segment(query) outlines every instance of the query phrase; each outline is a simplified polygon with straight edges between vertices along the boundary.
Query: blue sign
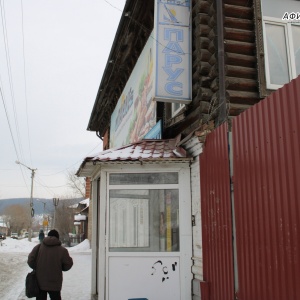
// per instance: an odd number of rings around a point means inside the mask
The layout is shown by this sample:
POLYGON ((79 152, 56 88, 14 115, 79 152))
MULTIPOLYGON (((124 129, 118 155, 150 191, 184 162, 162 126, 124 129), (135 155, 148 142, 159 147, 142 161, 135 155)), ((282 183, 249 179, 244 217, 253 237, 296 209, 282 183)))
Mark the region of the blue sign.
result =
POLYGON ((155 16, 156 20, 155 25, 155 39, 156 59, 155 82, 155 100, 165 102, 172 102, 187 103, 191 101, 191 42, 190 19, 190 1, 182 0, 172 1, 156 0, 156 5, 155 16))
POLYGON ((155 126, 145 135, 143 139, 161 139, 162 137, 162 123, 160 119, 159 123, 158 121, 155 126))

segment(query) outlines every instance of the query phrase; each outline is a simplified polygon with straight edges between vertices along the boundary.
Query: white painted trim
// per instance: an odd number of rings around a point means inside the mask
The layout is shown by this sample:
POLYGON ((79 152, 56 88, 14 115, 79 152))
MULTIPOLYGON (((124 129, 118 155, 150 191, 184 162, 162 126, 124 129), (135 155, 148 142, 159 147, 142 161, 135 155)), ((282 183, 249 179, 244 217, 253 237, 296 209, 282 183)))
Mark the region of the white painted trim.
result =
POLYGON ((171 103, 171 116, 174 117, 185 107, 185 104, 183 103, 171 103), (179 108, 175 110, 174 107, 176 104, 180 104, 179 108))
POLYGON ((202 236, 202 229, 201 206, 201 201, 200 178, 200 156, 196 156, 194 163, 191 166, 191 187, 192 193, 191 191, 192 197, 192 214, 195 218, 195 226, 192 228, 193 232, 193 263, 192 272, 196 279, 203 280, 203 262, 202 243, 203 245, 202 236))
POLYGON ((265 53, 265 63, 267 87, 269 89, 276 90, 282 87, 283 85, 272 84, 271 85, 270 80, 269 60, 267 46, 267 42, 266 37, 267 39, 266 28, 266 24, 271 24, 284 27, 285 35, 286 40, 285 41, 288 64, 289 81, 293 80, 292 79, 297 77, 296 70, 296 68, 294 60, 294 54, 292 34, 292 30, 291 26, 300 26, 295 23, 291 23, 287 21, 272 17, 263 17, 263 34, 264 46, 266 50, 265 53))
POLYGON ((126 170, 126 173, 130 173, 138 172, 140 173, 145 172, 149 173, 150 171, 153 172, 157 171, 158 172, 177 172, 181 170, 182 168, 186 168, 188 166, 189 162, 174 163, 170 162, 171 163, 165 163, 165 161, 163 165, 157 164, 135 164, 137 163, 131 164, 113 164, 109 166, 106 164, 107 165, 102 165, 101 171, 118 173, 123 171, 126 170))
POLYGON ((101 172, 100 203, 100 221, 99 228, 101 236, 99 242, 99 277, 101 276, 101 280, 99 279, 99 300, 114 300, 109 298, 109 295, 105 294, 104 289, 108 294, 108 281, 105 282, 105 274, 102 274, 101 270, 104 270, 103 265, 106 264, 105 273, 108 274, 108 261, 109 257, 113 257, 122 256, 126 257, 131 256, 137 256, 137 253, 123 252, 105 252, 108 247, 108 238, 103 238, 104 233, 110 234, 107 229, 105 230, 104 224, 106 224, 106 228, 109 226, 109 206, 107 205, 108 197, 108 189, 128 189, 132 188, 139 189, 166 189, 175 188, 179 190, 180 234, 180 252, 138 252, 138 257, 147 257, 151 256, 166 257, 180 257, 180 273, 181 291, 180 300, 188 300, 192 298, 191 287, 193 276, 191 271, 192 265, 192 237, 191 214, 191 205, 190 168, 188 162, 179 168, 178 164, 160 167, 156 165, 154 166, 125 166, 121 168, 114 166, 103 168, 101 172), (108 185, 108 177, 109 173, 122 172, 136 172, 140 173, 159 172, 164 172, 168 171, 179 172, 179 183, 177 184, 129 186, 125 185, 108 185), (106 245, 102 249, 101 245, 106 245), (103 259, 103 252, 105 256, 103 259))
MULTIPOLYGON (((300 26, 300 23, 289 23, 288 26, 287 31, 288 29, 288 36, 290 47, 290 54, 293 59, 295 58, 294 43, 292 28, 294 26, 300 26)), ((292 77, 294 80, 297 76, 296 63, 292 63, 291 66, 292 77)))
POLYGON ((114 190, 115 189, 124 189, 126 186, 126 189, 132 189, 139 190, 150 189, 148 190, 157 189, 166 189, 179 188, 179 184, 160 184, 162 185, 152 184, 150 185, 145 188, 146 185, 142 185, 142 184, 140 185, 110 185, 110 189, 114 190))
POLYGON ((106 269, 106 238, 105 234, 106 222, 106 202, 107 192, 106 185, 107 179, 106 172, 101 172, 100 183, 100 200, 99 207, 100 211, 99 216, 100 217, 99 224, 99 241, 98 264, 98 300, 105 300, 106 298, 105 292, 106 280, 106 274, 102 271, 106 269))
POLYGON ((117 257, 121 256, 128 257, 133 257, 137 256, 137 253, 138 253, 138 256, 141 257, 157 256, 166 257, 173 256, 171 257, 176 257, 180 256, 177 254, 180 252, 114 252, 110 252, 109 257, 113 257, 113 256, 117 257))
POLYGON ((92 181, 92 221, 92 242, 91 240, 92 255, 91 260, 92 258, 91 279, 91 294, 96 296, 97 292, 97 284, 96 280, 97 276, 97 267, 96 263, 97 259, 97 242, 96 244, 98 231, 96 225, 98 207, 97 194, 97 179, 92 181))
POLYGON ((181 300, 187 300, 192 298, 191 291, 191 285, 193 277, 191 272, 192 264, 192 235, 191 212, 191 193, 190 184, 191 186, 190 177, 190 168, 184 168, 179 173, 179 200, 180 222, 180 254, 181 268, 180 272, 181 280, 181 300))

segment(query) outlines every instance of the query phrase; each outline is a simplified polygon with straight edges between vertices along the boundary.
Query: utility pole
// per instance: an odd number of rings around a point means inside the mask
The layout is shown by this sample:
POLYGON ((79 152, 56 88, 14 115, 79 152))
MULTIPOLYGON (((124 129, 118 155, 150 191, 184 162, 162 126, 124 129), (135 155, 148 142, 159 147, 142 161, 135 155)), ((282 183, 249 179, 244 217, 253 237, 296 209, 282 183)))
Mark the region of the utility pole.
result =
POLYGON ((57 207, 59 202, 59 198, 53 198, 53 204, 55 208, 54 213, 54 224, 53 228, 56 228, 56 207, 57 207))
POLYGON ((31 170, 31 186, 30 203, 30 223, 28 235, 28 241, 30 241, 31 243, 32 233, 32 217, 34 216, 33 199, 33 183, 35 172, 38 169, 34 169, 27 166, 19 161, 16 161, 16 164, 18 164, 22 165, 28 169, 31 170))
POLYGON ((45 217, 45 210, 46 202, 43 202, 44 206, 43 213, 43 230, 45 233, 45 222, 46 224, 45 217))
POLYGON ((39 200, 41 199, 37 199, 35 200, 43 203, 43 220, 42 224, 43 228, 43 231, 46 232, 45 228, 48 224, 48 218, 46 221, 45 207, 46 209, 46 202, 39 200))

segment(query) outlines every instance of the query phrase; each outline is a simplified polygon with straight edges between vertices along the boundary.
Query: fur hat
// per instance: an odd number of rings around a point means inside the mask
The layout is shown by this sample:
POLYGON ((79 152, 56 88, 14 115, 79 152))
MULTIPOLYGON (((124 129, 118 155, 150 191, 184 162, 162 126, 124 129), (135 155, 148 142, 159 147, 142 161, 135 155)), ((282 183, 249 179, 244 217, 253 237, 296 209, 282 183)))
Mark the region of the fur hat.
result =
POLYGON ((51 229, 48 233, 48 236, 53 236, 59 239, 59 235, 58 230, 57 232, 54 228, 52 231, 51 229))

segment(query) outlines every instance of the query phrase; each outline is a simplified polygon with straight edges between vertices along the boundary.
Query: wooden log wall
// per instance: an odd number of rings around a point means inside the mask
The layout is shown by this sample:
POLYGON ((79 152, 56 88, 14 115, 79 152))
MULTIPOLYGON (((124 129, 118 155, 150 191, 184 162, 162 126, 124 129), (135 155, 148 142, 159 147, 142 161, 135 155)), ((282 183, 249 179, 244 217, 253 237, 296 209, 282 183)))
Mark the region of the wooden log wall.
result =
MULTIPOLYGON (((175 123, 165 130, 166 137, 170 137, 179 133, 186 136, 203 124, 206 124, 211 121, 216 121, 218 116, 220 103, 219 88, 220 81, 218 69, 217 12, 216 2, 221 0, 192 0, 192 102, 184 112, 185 116, 180 123, 175 123)), ((256 53, 256 46, 255 27, 253 7, 253 0, 223 0, 224 32, 224 42, 225 76, 224 80, 226 101, 228 118, 236 116, 251 106, 260 101, 256 53)))
POLYGON ((253 7, 253 1, 243 0, 224 0, 224 34, 225 56, 225 66, 226 74, 225 78, 226 92, 228 103, 229 117, 234 117, 249 107, 260 101, 258 86, 259 86, 258 79, 255 37, 255 27, 253 7))
POLYGON ((102 79, 100 85, 90 120, 88 130, 99 132, 102 138, 109 127, 111 114, 113 113, 118 100, 137 61, 150 35, 153 28, 154 16, 154 1, 127 0, 124 8, 126 15, 122 16, 117 32, 102 79))
POLYGON ((192 0, 192 102, 184 113, 185 115, 181 122, 165 128, 164 134, 166 138, 175 136, 180 133, 184 136, 197 129, 206 115, 208 115, 212 108, 211 105, 211 101, 213 94, 211 88, 211 84, 214 78, 210 74, 212 66, 217 60, 213 57, 215 50, 214 40, 215 36, 213 28, 215 26, 213 17, 215 13, 214 9, 213 0, 192 0))

